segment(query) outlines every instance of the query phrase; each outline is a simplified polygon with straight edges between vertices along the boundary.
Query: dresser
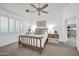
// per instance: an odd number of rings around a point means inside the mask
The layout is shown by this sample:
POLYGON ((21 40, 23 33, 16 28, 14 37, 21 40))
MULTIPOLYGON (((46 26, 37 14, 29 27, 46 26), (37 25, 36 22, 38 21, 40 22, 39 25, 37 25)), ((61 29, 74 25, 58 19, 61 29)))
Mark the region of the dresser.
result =
POLYGON ((54 43, 58 43, 59 41, 59 34, 48 34, 48 42, 54 43))

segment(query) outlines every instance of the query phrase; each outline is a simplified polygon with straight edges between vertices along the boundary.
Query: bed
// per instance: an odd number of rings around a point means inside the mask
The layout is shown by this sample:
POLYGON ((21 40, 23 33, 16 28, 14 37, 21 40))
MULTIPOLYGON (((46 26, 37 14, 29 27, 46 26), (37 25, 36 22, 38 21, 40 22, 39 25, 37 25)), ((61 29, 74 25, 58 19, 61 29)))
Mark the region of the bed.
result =
POLYGON ((35 30, 36 33, 31 34, 19 35, 19 39, 18 43, 19 47, 24 46, 22 47, 27 47, 33 50, 37 51, 41 54, 44 48, 46 43, 48 40, 47 41, 48 36, 47 31, 48 29, 44 27, 42 28, 36 28, 36 32, 35 30))

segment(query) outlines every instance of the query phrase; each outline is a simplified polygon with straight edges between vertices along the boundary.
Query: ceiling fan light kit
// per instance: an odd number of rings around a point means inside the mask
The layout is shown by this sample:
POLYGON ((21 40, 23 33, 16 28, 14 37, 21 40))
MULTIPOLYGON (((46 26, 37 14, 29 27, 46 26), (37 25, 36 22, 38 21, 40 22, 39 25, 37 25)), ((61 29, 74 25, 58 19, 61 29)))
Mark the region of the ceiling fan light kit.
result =
POLYGON ((31 11, 28 9, 24 11, 32 13, 34 12, 38 12, 39 17, 41 12, 47 14, 48 14, 48 11, 46 11, 42 10, 48 7, 48 4, 46 2, 41 8, 40 6, 40 2, 38 7, 37 8, 34 4, 31 3, 30 5, 37 10, 31 11))
POLYGON ((31 11, 27 9, 27 10, 24 11, 29 12, 31 11))

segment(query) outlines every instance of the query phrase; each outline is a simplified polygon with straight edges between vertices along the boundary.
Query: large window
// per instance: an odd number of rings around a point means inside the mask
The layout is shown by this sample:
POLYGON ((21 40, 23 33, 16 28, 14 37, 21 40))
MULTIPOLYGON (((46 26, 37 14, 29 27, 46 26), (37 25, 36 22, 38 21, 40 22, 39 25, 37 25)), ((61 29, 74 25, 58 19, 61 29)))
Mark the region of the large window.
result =
POLYGON ((0 24, 1 22, 0 27, 0 31, 3 32, 8 32, 8 18, 4 17, 0 17, 0 24))
POLYGON ((16 20, 11 18, 0 16, 0 32, 22 32, 26 31, 25 25, 24 22, 20 21, 21 20, 16 20))
POLYGON ((9 30, 10 32, 14 32, 15 30, 15 20, 13 19, 9 19, 9 30))

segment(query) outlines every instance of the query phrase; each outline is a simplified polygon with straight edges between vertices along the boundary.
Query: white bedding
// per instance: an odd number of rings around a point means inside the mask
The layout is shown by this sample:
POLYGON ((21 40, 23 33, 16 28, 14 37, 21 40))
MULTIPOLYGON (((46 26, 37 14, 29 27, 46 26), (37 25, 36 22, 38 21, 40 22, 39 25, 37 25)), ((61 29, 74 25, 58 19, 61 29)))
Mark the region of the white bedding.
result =
MULTIPOLYGON (((48 36, 47 34, 43 35, 39 35, 31 34, 26 34, 26 36, 39 37, 39 38, 42 37, 43 37, 41 40, 41 44, 42 48, 43 48, 48 36)), ((23 38, 21 42, 25 44, 29 44, 29 41, 27 39, 29 38, 23 38)), ((38 42, 37 45, 37 47, 40 47, 40 40, 38 38, 37 42, 38 42)), ((32 46, 36 46, 36 43, 34 44, 33 45, 34 42, 32 38, 32 46)), ((31 45, 31 41, 30 39, 30 43, 31 45)), ((35 41, 36 42, 36 38, 35 41)))

